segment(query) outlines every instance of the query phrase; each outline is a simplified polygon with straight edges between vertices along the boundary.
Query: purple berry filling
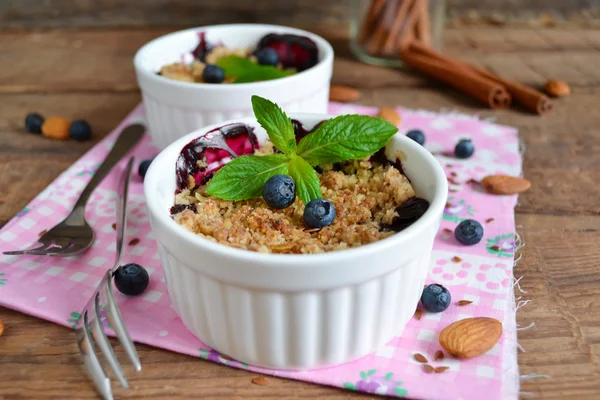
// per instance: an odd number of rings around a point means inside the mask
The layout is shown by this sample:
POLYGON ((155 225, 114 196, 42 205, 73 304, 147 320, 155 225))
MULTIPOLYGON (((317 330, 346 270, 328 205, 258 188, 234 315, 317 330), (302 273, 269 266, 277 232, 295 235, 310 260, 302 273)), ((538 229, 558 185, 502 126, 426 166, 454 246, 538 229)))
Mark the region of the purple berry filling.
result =
POLYGON ((193 55, 199 60, 203 62, 204 62, 207 54, 211 51, 214 46, 208 43, 205 38, 205 32, 199 32, 198 35, 199 40, 199 44, 197 46, 192 52, 193 55))
POLYGON ((299 71, 303 71, 316 65, 318 61, 318 49, 315 43, 309 38, 297 35, 287 34, 279 34, 271 33, 263 37, 259 42, 256 49, 259 51, 265 48, 272 48, 277 52, 280 63, 286 68, 295 68, 299 71))
POLYGON ((206 184, 210 178, 232 158, 239 156, 252 154, 258 147, 258 141, 251 127, 242 123, 234 123, 217 128, 190 142, 183 148, 176 163, 177 190, 180 191, 188 187, 188 175, 193 176, 196 187, 206 184), (200 160, 203 167, 197 164, 200 160))

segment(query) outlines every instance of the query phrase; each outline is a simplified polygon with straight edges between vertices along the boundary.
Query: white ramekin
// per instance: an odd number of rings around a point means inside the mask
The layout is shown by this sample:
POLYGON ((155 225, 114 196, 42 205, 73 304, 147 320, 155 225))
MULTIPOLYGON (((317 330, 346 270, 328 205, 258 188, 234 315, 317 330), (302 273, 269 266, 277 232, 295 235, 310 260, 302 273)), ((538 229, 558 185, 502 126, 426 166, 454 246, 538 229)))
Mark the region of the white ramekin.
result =
POLYGON ((141 90, 149 125, 149 131, 155 145, 161 149, 188 133, 208 125, 252 115, 251 96, 256 95, 267 98, 277 103, 287 112, 326 113, 333 62, 333 49, 325 39, 306 31, 282 26, 257 24, 233 24, 201 27, 180 31, 163 36, 151 41, 138 50, 134 58, 134 63, 138 83, 141 90), (182 54, 190 52, 198 43, 198 32, 205 32, 207 41, 212 43, 221 42, 228 47, 241 48, 253 48, 262 37, 269 33, 285 33, 306 36, 315 42, 319 51, 319 61, 317 65, 305 71, 284 78, 268 81, 243 84, 208 84, 184 82, 167 79, 156 74, 161 67, 168 64, 181 61, 182 54))
MULTIPOLYGON (((443 170, 434 157, 420 145, 402 135, 393 136, 386 148, 386 153, 391 160, 401 156, 403 168, 418 195, 431 201, 430 209, 416 222, 401 232, 378 242, 347 250, 320 254, 300 255, 264 254, 233 248, 207 240, 181 227, 171 218, 169 210, 173 203, 176 186, 175 163, 182 148, 193 139, 223 124, 221 123, 198 130, 176 141, 161 152, 154 160, 145 178, 144 189, 154 237, 157 241, 169 293, 174 306, 187 328, 206 344, 235 359, 258 366, 287 369, 315 368, 351 361, 372 352, 401 332, 416 308, 427 276, 433 241, 439 226, 447 195, 447 181, 443 170)), ((330 116, 311 114, 290 114, 309 127, 330 116)), ((244 122, 253 126, 260 141, 264 141, 266 134, 252 117, 227 122, 244 122)))

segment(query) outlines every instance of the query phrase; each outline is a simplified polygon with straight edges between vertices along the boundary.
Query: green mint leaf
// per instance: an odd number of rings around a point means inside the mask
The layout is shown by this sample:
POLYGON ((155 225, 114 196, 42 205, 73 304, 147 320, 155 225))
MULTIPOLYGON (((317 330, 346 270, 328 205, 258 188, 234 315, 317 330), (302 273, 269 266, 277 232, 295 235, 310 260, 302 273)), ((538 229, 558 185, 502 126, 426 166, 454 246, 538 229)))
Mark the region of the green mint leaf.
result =
POLYGON ((342 115, 324 122, 313 132, 304 137, 298 145, 298 155, 312 165, 317 165, 345 161, 353 159, 361 159, 373 154, 385 145, 388 141, 398 130, 393 124, 378 117, 359 115, 342 115))
POLYGON ((287 174, 289 158, 282 154, 272 154, 265 156, 243 156, 232 160, 217 172, 208 185, 206 190, 207 194, 226 200, 238 201, 261 196, 263 187, 266 181, 271 177, 277 174, 287 174))
POLYGON ((216 65, 220 66, 224 70, 227 77, 235 78, 234 83, 246 83, 276 79, 288 76, 295 73, 292 71, 282 70, 272 66, 267 66, 258 64, 246 58, 233 55, 220 57, 216 62, 216 65))
POLYGON ((296 141, 292 122, 278 105, 264 98, 254 95, 251 99, 254 114, 257 120, 267 133, 274 146, 287 155, 295 154, 296 150, 296 141))
POLYGON ((293 156, 289 161, 288 168, 289 176, 294 180, 296 188, 296 194, 305 205, 314 199, 321 198, 322 196, 320 184, 320 181, 314 168, 303 159, 297 156, 293 156))

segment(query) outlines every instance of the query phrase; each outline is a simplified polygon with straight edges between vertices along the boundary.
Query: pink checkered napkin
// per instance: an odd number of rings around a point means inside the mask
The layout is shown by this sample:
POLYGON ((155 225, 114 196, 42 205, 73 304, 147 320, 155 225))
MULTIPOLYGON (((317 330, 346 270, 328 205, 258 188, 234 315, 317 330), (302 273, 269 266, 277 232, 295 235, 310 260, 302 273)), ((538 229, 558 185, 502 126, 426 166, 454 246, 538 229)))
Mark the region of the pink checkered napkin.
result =
MULTIPOLYGON (((516 333, 512 278, 513 259, 515 250, 514 215, 516 196, 489 196, 467 182, 471 179, 479 180, 486 175, 497 173, 520 175, 521 165, 516 130, 460 115, 444 115, 400 109, 402 120, 400 132, 421 128, 427 135, 426 147, 433 152, 450 151, 459 138, 470 137, 478 150, 469 160, 458 160, 437 156, 449 176, 450 191, 442 225, 435 242, 429 281, 443 284, 450 289, 454 300, 472 300, 472 304, 461 307, 453 304, 445 313, 435 314, 424 313, 422 320, 411 319, 401 336, 395 338, 374 353, 352 363, 317 371, 289 372, 257 368, 224 358, 194 337, 183 325, 171 305, 145 207, 141 181, 136 176, 132 183, 129 203, 128 238, 140 238, 138 245, 126 247, 124 260, 144 265, 151 276, 151 284, 140 298, 118 298, 132 336, 136 341, 220 363, 273 375, 365 392, 422 399, 475 400, 516 399, 519 385, 516 355, 516 333), (498 344, 486 355, 466 361, 459 361, 446 357, 443 361, 430 363, 435 366, 448 366, 449 370, 440 374, 427 374, 413 358, 414 353, 421 353, 431 360, 438 349, 437 336, 441 329, 459 319, 473 316, 490 316, 504 322, 504 333, 498 344), (485 222, 485 238, 479 245, 467 247, 459 245, 449 232, 466 217, 485 222)), ((86 216, 98 235, 92 248, 82 256, 66 258, 13 256, 0 256, 0 305, 67 326, 73 326, 79 312, 88 299, 107 268, 111 267, 115 256, 115 203, 118 178, 126 164, 125 158, 94 192, 86 211, 86 216)), ((63 219, 80 192, 109 150, 117 132, 130 123, 144 118, 144 109, 139 105, 118 128, 60 176, 0 231, 0 250, 27 247, 36 240, 38 233, 63 219)), ((373 114, 375 109, 353 105, 330 104, 330 111, 335 114, 356 113, 373 114)), ((157 154, 146 137, 134 152, 139 161, 157 154)))

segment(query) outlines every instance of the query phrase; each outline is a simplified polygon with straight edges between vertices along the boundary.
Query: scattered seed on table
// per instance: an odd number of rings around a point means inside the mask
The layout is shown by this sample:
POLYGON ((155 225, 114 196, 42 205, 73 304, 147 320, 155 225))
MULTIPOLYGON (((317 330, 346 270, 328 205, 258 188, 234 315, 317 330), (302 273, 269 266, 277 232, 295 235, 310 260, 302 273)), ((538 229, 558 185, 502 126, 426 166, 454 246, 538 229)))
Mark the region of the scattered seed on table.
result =
POLYGON ((129 246, 133 246, 139 243, 140 241, 140 239, 138 238, 134 238, 130 241, 128 242, 129 246))
POLYGON ((444 354, 442 350, 437 350, 434 356, 434 361, 439 361, 444 359, 444 354))
POLYGON ((457 173, 453 171, 449 174, 453 177, 457 177, 457 173))
POLYGON ((460 306, 465 306, 473 303, 472 301, 468 300, 461 300, 457 302, 457 305, 460 306))
POLYGON ((257 376, 259 377, 254 377, 251 382, 257 385, 267 385, 268 383, 268 381, 266 377, 262 376, 257 376))
POLYGON ((454 232, 452 230, 448 228, 444 228, 443 231, 446 233, 450 233, 454 232))
POLYGON ((428 364, 424 364, 423 367, 423 368, 426 373, 431 373, 435 372, 435 368, 428 364))
POLYGON ((494 245, 495 246, 491 246, 490 249, 494 251, 499 251, 500 249, 498 246, 494 245))
POLYGON ((423 313, 424 312, 420 309, 417 309, 415 312, 414 316, 417 320, 421 320, 423 313))
POLYGON ((460 257, 456 256, 454 256, 451 260, 456 263, 458 263, 462 261, 462 259, 460 257))
POLYGON ((116 230, 116 223, 113 223, 112 225, 112 229, 115 230, 116 230))
POLYGON ((47 233, 47 229, 42 230, 41 232, 39 232, 38 236, 40 237, 47 233))
POLYGON ((480 182, 472 178, 468 180, 467 183, 471 184, 475 184, 479 185, 480 183, 480 182))
POLYGON ((415 360, 421 363, 425 363, 424 364, 428 363, 428 361, 426 357, 419 353, 415 353, 413 356, 415 360))
POLYGON ((304 232, 311 233, 317 232, 321 230, 323 228, 307 228, 309 229, 304 229, 304 232))
POLYGON ((489 223, 490 223, 494 221, 494 218, 489 218, 484 222, 489 223))
POLYGON ((436 373, 442 373, 448 370, 450 368, 447 366, 439 366, 441 367, 436 367, 434 371, 436 373))

